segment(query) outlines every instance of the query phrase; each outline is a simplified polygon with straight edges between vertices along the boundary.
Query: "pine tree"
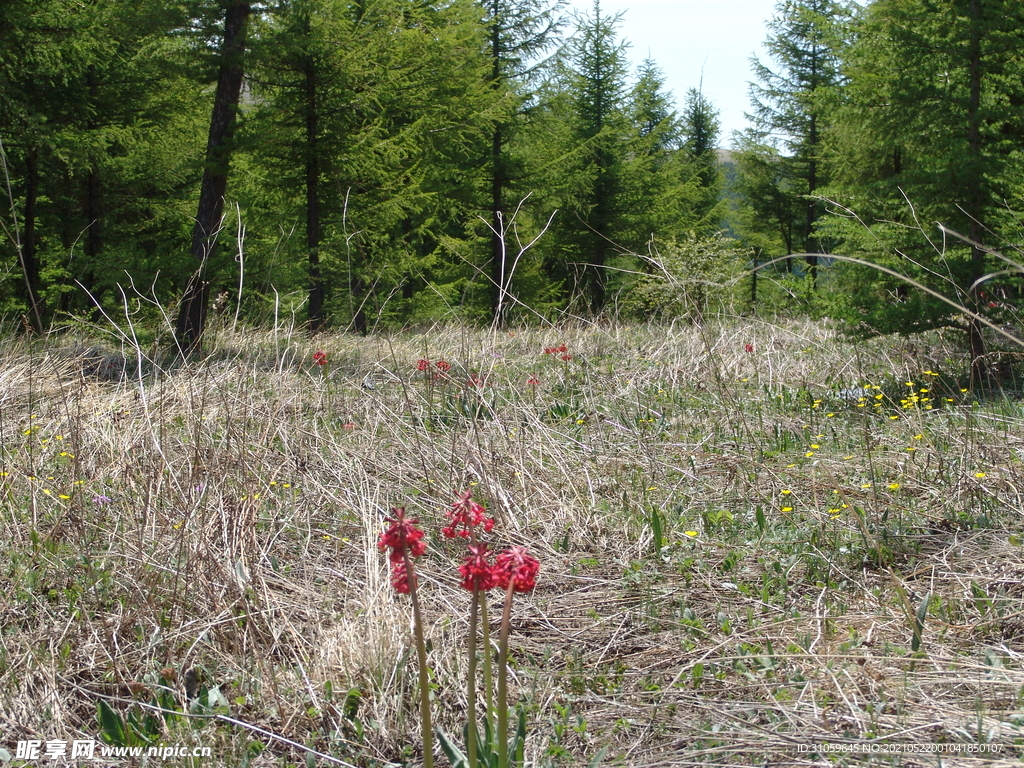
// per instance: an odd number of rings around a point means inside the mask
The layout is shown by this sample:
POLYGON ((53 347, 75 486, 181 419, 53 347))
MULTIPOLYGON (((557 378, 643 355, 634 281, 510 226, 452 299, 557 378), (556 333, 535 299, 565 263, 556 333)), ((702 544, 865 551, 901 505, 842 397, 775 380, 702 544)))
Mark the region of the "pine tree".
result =
POLYGON ((506 296, 511 292, 511 274, 502 233, 508 226, 508 193, 516 188, 523 171, 509 150, 509 143, 516 139, 519 124, 524 116, 524 106, 533 99, 530 82, 541 63, 536 60, 556 43, 562 23, 559 13, 565 0, 552 3, 548 0, 479 0, 486 14, 487 41, 490 64, 490 84, 499 100, 501 110, 492 130, 489 162, 490 254, 490 276, 493 288, 491 307, 492 325, 503 325, 507 301, 506 296))
MULTIPOLYGON (((770 24, 766 47, 777 66, 775 70, 755 59, 752 64, 757 82, 750 86, 754 112, 748 116, 754 125, 743 143, 743 152, 756 155, 740 162, 741 167, 773 168, 775 173, 758 175, 744 190, 746 198, 758 205, 754 187, 775 176, 779 182, 772 197, 800 198, 800 220, 784 224, 781 229, 789 233, 790 252, 804 252, 812 281, 816 279, 820 244, 815 237, 815 224, 821 212, 821 203, 815 197, 828 178, 822 165, 822 141, 831 97, 841 82, 840 59, 843 43, 844 20, 850 15, 848 6, 836 0, 780 0, 770 24)), ((776 217, 791 206, 773 206, 776 217)))
POLYGON ((252 230, 255 277, 261 283, 288 290, 298 281, 306 282, 311 325, 317 327, 331 315, 342 316, 356 330, 367 331, 373 312, 406 321, 412 312, 437 315, 438 302, 476 312, 476 300, 461 302, 458 297, 472 295, 475 262, 452 262, 444 250, 471 241, 471 251, 480 246, 471 228, 485 207, 486 167, 482 167, 500 98, 488 82, 488 62, 484 55, 484 29, 473 1, 410 3, 404 0, 359 4, 337 0, 305 0, 280 4, 257 47, 253 73, 254 104, 244 143, 252 152, 246 199, 258 218, 274 226, 257 223, 252 230), (276 230, 290 231, 296 223, 306 234, 300 256, 292 241, 278 243, 276 230), (288 257, 269 274, 270 254, 288 257), (306 263, 305 278, 293 268, 300 259, 306 263))
POLYGON ((176 342, 184 353, 198 349, 204 331, 210 286, 206 273, 207 263, 212 255, 221 223, 231 157, 234 149, 235 126, 243 78, 246 35, 251 9, 250 0, 223 0, 223 26, 221 34, 220 61, 207 142, 206 161, 192 236, 191 255, 196 263, 195 271, 187 283, 180 304, 175 331, 176 342))
POLYGON ((191 133, 200 89, 182 72, 183 44, 168 32, 181 26, 179 18, 162 3, 103 0, 86 4, 51 1, 5 4, 0 11, 0 58, 0 99, 7 119, 0 126, 19 217, 22 306, 36 326, 45 326, 52 312, 81 310, 108 295, 120 302, 112 288, 130 272, 139 284, 148 285, 181 240, 181 225, 189 215, 180 209, 193 178, 191 133))
POLYGON ((720 131, 718 112, 700 90, 691 88, 687 94, 682 116, 683 149, 689 158, 697 180, 697 197, 693 202, 691 216, 696 222, 696 228, 709 234, 719 229, 723 211, 722 196, 722 179, 717 151, 720 131))
MULTIPOLYGON (((945 294, 952 293, 977 315, 982 309, 983 280, 992 262, 984 242, 1003 233, 1016 240, 1016 220, 1005 204, 1017 196, 1024 169, 1019 153, 1024 115, 1024 66, 1019 53, 1024 44, 1024 9, 1019 3, 1002 0, 880 0, 866 9, 846 64, 850 80, 834 139, 837 197, 870 225, 869 242, 848 227, 839 229, 850 247, 877 256, 879 243, 889 243, 912 259, 892 263, 945 294), (929 246, 918 222, 937 221, 967 237, 967 245, 950 241, 938 252, 929 246)), ((975 317, 964 321, 939 301, 878 277, 872 284, 854 280, 858 317, 881 331, 908 331, 964 323, 972 359, 972 379, 978 383, 985 377, 983 327, 975 317), (889 289, 898 301, 887 300, 884 289, 889 289)))
POLYGON ((563 250, 575 297, 584 299, 591 312, 601 312, 606 302, 606 267, 615 250, 615 234, 622 217, 621 203, 622 165, 630 134, 628 120, 623 108, 627 92, 626 45, 616 37, 620 15, 610 16, 602 12, 599 0, 595 0, 591 15, 577 18, 577 29, 568 46, 562 84, 565 91, 564 105, 571 113, 566 116, 570 134, 565 176, 561 183, 565 192, 566 215, 560 217, 558 244, 563 250))

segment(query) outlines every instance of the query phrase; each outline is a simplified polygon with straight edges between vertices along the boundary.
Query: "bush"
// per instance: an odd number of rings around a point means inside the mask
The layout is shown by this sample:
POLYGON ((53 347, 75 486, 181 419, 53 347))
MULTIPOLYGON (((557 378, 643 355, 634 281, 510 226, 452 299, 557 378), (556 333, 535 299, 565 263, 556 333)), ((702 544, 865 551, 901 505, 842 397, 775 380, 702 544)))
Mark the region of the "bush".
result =
POLYGON ((708 236, 691 234, 686 240, 666 242, 652 249, 652 255, 646 259, 651 271, 640 276, 626 292, 621 304, 627 312, 646 318, 682 319, 699 324, 708 314, 731 307, 735 296, 737 280, 750 258, 750 253, 736 241, 719 233, 708 236))

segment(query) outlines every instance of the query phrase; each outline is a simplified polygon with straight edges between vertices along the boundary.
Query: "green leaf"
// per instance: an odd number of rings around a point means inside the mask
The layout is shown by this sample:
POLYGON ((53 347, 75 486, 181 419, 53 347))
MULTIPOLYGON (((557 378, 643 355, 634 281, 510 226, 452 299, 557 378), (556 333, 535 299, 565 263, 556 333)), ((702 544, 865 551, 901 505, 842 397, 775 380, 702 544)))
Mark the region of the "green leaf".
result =
POLYGON ((452 768, 468 768, 468 758, 455 744, 441 728, 436 728, 436 735, 443 751, 451 764, 452 768))
POLYGON ((761 534, 765 533, 767 526, 766 518, 764 514, 762 505, 757 505, 755 512, 755 517, 756 523, 761 534))
POLYGON ((656 508, 652 507, 650 513, 650 524, 652 529, 654 553, 656 555, 660 554, 661 550, 664 545, 663 533, 661 516, 656 508))
POLYGON ((588 763, 588 768, 597 768, 597 767, 603 759, 608 749, 607 745, 601 748, 591 759, 588 763))
POLYGON ((117 746, 127 746, 127 736, 124 723, 120 715, 113 710, 104 700, 100 699, 97 704, 99 722, 104 740, 109 744, 117 746))

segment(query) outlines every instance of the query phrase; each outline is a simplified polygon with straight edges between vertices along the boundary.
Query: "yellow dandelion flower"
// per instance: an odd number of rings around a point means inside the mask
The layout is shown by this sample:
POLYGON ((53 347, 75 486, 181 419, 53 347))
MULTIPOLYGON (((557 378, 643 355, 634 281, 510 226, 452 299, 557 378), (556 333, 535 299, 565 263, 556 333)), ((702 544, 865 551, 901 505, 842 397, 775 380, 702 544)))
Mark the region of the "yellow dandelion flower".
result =
POLYGON ((793 511, 793 507, 791 506, 785 506, 781 507, 781 512, 789 512, 793 511))
POLYGON ((888 487, 889 489, 894 491, 899 489, 901 487, 899 483, 890 483, 888 487))
POLYGON ((59 494, 59 498, 63 500, 70 500, 71 496, 64 494, 59 494))
POLYGON ((809 451, 805 453, 805 457, 808 458, 815 456, 813 451, 809 451))
POLYGON ((779 492, 784 495, 788 495, 792 493, 793 492, 789 489, 784 489, 779 492))
POLYGON ((690 538, 695 538, 699 535, 697 531, 689 530, 684 532, 684 535, 690 538))
POLYGON ((812 449, 819 449, 821 445, 817 444, 811 444, 810 447, 812 449))
POLYGON ((986 473, 984 472, 976 472, 974 476, 977 478, 984 478, 986 477, 986 473))

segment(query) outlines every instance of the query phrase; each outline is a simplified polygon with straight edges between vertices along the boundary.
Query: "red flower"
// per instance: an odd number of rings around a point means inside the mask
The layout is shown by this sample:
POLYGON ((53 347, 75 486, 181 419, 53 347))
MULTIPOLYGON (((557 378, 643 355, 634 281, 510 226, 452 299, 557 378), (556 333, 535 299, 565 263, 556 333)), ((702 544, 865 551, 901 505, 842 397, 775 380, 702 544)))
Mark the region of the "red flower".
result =
POLYGON ((489 532, 493 530, 495 523, 494 519, 486 516, 486 510, 482 505, 470 499, 471 491, 467 490, 458 496, 451 509, 446 514, 451 521, 450 525, 442 527, 442 534, 448 538, 471 538, 471 529, 475 526, 482 526, 485 532, 489 532))
POLYGON ((392 508, 392 517, 386 517, 385 522, 391 523, 388 529, 380 535, 378 546, 380 550, 391 547, 389 558, 393 564, 404 561, 404 556, 407 550, 410 557, 418 557, 426 551, 426 544, 422 540, 425 533, 417 527, 418 520, 405 518, 405 508, 392 508))
POLYGON ((413 576, 412 582, 410 582, 408 570, 403 558, 403 560, 392 561, 392 571, 391 582, 396 591, 401 594, 409 594, 411 590, 411 586, 415 583, 415 573, 413 576))
POLYGON ((321 350, 317 350, 313 355, 313 362, 317 365, 322 366, 327 363, 327 357, 326 353, 321 350))
POLYGON ((563 354, 559 357, 564 361, 568 361, 572 360, 572 356, 568 354, 563 354))
POLYGON ((507 590, 510 581, 515 592, 529 592, 535 588, 536 577, 540 568, 540 562, 530 554, 525 547, 515 546, 505 550, 497 556, 492 572, 496 579, 496 586, 507 590))
POLYGON ((439 359, 435 364, 438 370, 444 373, 448 372, 451 368, 451 366, 448 362, 443 359, 439 359))
POLYGON ((467 387, 481 387, 485 386, 485 380, 476 374, 470 374, 470 375, 467 381, 467 387))
POLYGON ((462 578, 461 587, 469 591, 487 591, 493 588, 497 581, 497 577, 488 561, 487 544, 483 543, 469 546, 469 555, 465 561, 458 569, 462 578))
POLYGON ((752 353, 754 352, 754 348, 753 344, 747 342, 744 346, 745 351, 748 353, 752 353))
POLYGON ((426 359, 421 359, 417 361, 417 371, 423 372, 428 370, 430 366, 430 361, 426 359))
POLYGON ((540 383, 540 379, 535 376, 530 376, 525 383, 529 386, 538 386, 540 383))

